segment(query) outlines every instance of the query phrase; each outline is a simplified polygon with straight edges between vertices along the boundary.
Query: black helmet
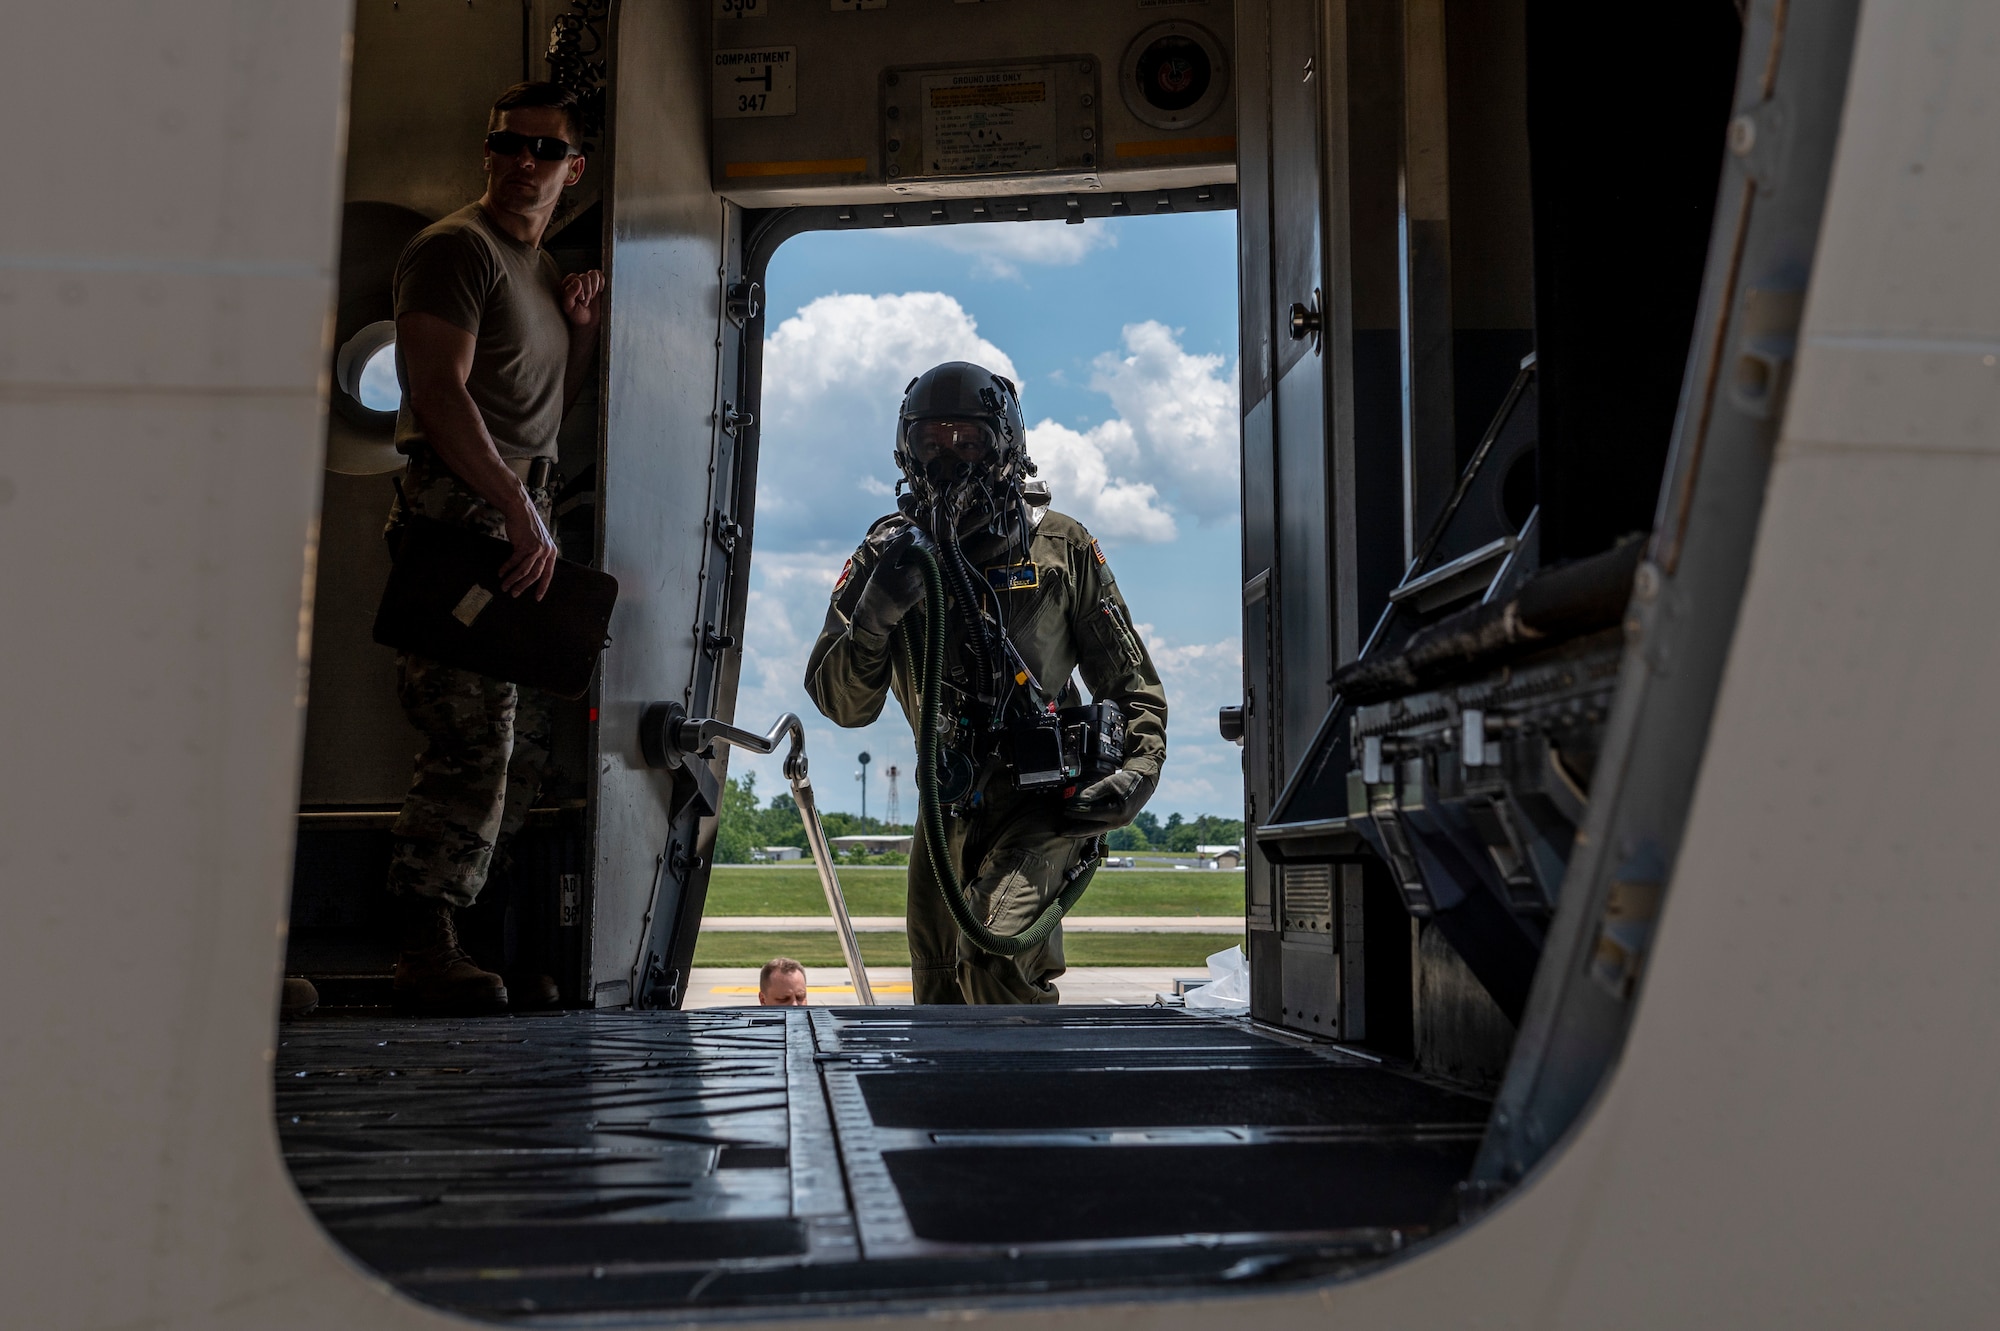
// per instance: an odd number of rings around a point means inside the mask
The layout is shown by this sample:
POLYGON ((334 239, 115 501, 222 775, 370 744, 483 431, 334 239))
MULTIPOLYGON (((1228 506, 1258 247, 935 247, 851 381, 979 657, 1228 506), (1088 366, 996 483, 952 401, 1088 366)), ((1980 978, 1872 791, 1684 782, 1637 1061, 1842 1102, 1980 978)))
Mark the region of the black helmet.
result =
POLYGON ((1025 430, 1018 391, 1013 381, 970 362, 957 361, 940 364, 913 379, 905 391, 898 419, 895 458, 910 486, 919 492, 943 490, 961 479, 976 475, 989 487, 1015 484, 1035 470, 1025 451, 1025 430), (931 430, 929 440, 923 427, 931 422, 954 422, 971 428, 959 432, 931 430))

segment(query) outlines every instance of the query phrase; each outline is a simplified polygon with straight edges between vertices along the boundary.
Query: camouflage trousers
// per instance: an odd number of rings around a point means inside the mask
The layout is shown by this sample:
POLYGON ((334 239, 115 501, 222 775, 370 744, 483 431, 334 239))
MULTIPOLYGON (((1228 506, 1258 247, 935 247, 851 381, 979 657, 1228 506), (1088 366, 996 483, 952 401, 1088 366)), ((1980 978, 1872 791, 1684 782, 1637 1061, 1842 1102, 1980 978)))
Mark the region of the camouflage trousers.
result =
MULTIPOLYGON (((1061 998, 1054 981, 1065 972, 1061 926, 1040 945, 1017 957, 1001 957, 982 950, 959 930, 943 899, 938 875, 920 833, 914 840, 907 880, 906 925, 913 970, 913 1000, 920 1004, 1054 1004, 1061 998)), ((1087 842, 1052 832, 1044 809, 1017 804, 967 819, 948 820, 948 843, 974 914, 995 933, 1008 936, 1024 930, 1061 891, 1068 871, 1081 859, 1087 842)))
MULTIPOLYGON (((458 906, 471 905, 485 884, 496 850, 520 830, 538 793, 548 756, 552 700, 544 693, 408 653, 396 657, 397 693, 406 716, 421 738, 412 783, 394 827, 387 885, 392 894, 440 897, 458 906)), ((504 538, 505 519, 427 453, 411 458, 390 520, 391 528, 405 513, 416 513, 504 538)), ((550 492, 529 492, 546 521, 549 515, 550 492)))

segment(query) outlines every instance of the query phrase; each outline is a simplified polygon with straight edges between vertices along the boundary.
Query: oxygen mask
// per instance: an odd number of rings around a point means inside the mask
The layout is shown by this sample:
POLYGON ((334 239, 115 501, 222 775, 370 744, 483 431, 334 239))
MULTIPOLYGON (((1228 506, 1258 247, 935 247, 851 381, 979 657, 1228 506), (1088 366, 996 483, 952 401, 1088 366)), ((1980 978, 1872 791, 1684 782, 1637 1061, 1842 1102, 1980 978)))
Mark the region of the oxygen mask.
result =
POLYGON ((912 518, 921 515, 939 539, 948 539, 948 534, 967 535, 988 526, 1003 512, 997 439, 992 426, 984 420, 945 417, 911 421, 906 429, 903 451, 914 502, 903 506, 912 518))

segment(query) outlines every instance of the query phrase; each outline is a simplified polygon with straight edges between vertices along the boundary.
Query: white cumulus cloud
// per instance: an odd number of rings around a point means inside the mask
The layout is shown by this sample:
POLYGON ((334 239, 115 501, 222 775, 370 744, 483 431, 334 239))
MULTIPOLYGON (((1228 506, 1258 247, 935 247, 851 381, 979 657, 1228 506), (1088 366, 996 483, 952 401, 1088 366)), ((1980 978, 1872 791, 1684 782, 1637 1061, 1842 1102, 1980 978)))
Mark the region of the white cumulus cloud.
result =
POLYGON ((1117 246, 1116 233, 1108 227, 1090 223, 1072 224, 1060 220, 941 226, 915 229, 900 233, 946 250, 974 257, 973 275, 1004 280, 1019 278, 1022 266, 1071 266, 1081 262, 1094 251, 1117 246))
POLYGON ((976 322, 957 300, 942 292, 920 292, 881 295, 833 294, 811 301, 767 338, 765 357, 765 403, 777 413, 806 405, 818 410, 827 391, 870 393, 887 382, 898 399, 907 380, 941 360, 972 360, 1014 378, 1013 362, 1004 352, 978 334, 976 322))
POLYGON ((1218 708, 1242 701, 1242 654, 1240 638, 1233 636, 1212 642, 1179 643, 1162 635, 1152 624, 1135 625, 1159 669, 1169 702, 1169 752, 1160 787, 1151 803, 1163 813, 1176 807, 1219 811, 1232 810, 1242 798, 1242 749, 1221 739, 1215 724, 1218 708))
POLYGON ((833 294, 812 301, 768 335, 765 351, 762 430, 767 456, 791 459, 790 465, 760 466, 757 505, 758 541, 789 549, 803 542, 831 542, 851 548, 861 534, 848 507, 831 499, 833 490, 859 490, 879 500, 893 489, 879 480, 893 453, 895 417, 906 385, 919 373, 942 361, 967 360, 1009 377, 1018 377, 1012 358, 978 333, 976 321, 957 300, 939 291, 881 295, 833 294))
POLYGON ((1150 320, 1123 327, 1124 355, 1107 351, 1094 360, 1091 388, 1108 396, 1120 419, 1128 425, 1151 480, 1162 481, 1177 505, 1207 519, 1236 513, 1238 507, 1239 447, 1239 388, 1235 370, 1221 354, 1201 355, 1184 351, 1174 330, 1150 320))
POLYGON ((1106 421, 1083 433, 1046 419, 1028 429, 1028 447, 1043 479, 1049 481, 1056 508, 1077 518, 1099 536, 1153 543, 1173 540, 1179 532, 1172 514, 1162 506, 1155 485, 1113 474, 1113 466, 1139 461, 1130 426, 1122 420, 1106 421))

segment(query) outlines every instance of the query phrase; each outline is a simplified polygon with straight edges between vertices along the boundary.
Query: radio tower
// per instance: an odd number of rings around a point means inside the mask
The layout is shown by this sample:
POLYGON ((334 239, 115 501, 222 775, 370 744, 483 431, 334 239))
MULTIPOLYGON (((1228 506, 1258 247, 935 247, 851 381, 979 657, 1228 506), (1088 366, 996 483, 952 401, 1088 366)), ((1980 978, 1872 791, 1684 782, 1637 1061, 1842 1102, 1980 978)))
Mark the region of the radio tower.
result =
POLYGON ((887 822, 890 827, 900 827, 900 815, 898 781, 900 770, 896 765, 889 765, 884 772, 888 782, 887 803, 887 822))

